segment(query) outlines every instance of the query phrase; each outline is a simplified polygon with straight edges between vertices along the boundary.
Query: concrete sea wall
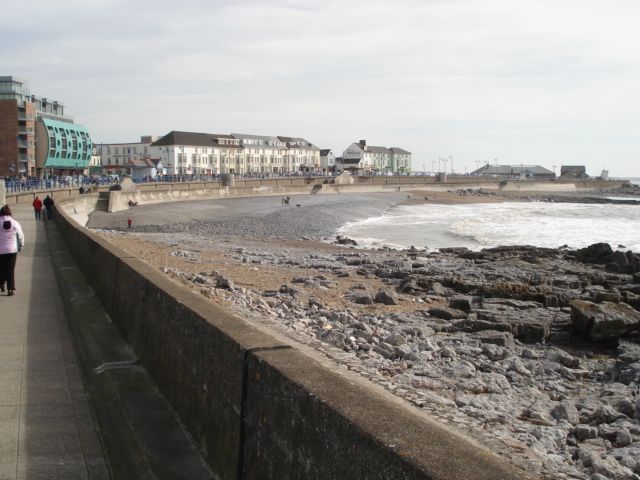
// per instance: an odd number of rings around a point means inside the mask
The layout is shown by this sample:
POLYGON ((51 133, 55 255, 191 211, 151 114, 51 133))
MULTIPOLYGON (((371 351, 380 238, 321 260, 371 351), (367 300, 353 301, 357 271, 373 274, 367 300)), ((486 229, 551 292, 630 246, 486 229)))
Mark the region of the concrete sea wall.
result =
POLYGON ((438 479, 528 479, 526 474, 455 430, 437 423, 397 398, 359 378, 343 372, 281 339, 276 335, 220 308, 186 287, 174 282, 147 264, 119 249, 80 225, 74 218, 81 218, 98 200, 97 193, 75 198, 58 199, 55 219, 61 234, 103 305, 163 394, 174 408, 220 479, 438 479))

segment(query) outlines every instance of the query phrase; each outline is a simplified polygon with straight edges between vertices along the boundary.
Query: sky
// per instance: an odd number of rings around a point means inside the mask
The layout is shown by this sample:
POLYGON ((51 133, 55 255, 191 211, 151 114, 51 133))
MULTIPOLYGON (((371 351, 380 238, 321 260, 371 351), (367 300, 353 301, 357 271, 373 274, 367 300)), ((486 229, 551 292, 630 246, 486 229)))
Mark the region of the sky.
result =
POLYGON ((586 165, 588 174, 596 176, 605 168, 613 177, 640 177, 640 3, 636 0, 394 0, 317 1, 313 0, 234 1, 222 0, 28 0, 3 3, 0 19, 0 75, 11 75, 26 79, 32 94, 62 102, 75 121, 87 127, 95 143, 136 142, 143 135, 163 135, 173 130, 215 133, 241 133, 303 137, 321 148, 331 148, 337 156, 361 138, 371 145, 403 148, 412 152, 413 170, 445 169, 466 173, 484 164, 541 165, 558 173, 561 165, 586 165))

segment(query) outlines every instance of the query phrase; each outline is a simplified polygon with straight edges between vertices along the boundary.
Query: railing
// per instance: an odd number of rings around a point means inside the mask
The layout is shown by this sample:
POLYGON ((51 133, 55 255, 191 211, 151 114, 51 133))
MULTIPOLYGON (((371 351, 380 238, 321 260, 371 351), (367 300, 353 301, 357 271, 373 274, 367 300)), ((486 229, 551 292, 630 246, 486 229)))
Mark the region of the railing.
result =
MULTIPOLYGON (((437 177, 426 175, 373 175, 369 173, 353 175, 358 184, 432 184, 439 183, 443 185, 493 183, 511 181, 520 181, 528 183, 545 182, 563 183, 569 181, 560 179, 550 180, 514 179, 467 175, 448 175, 445 182, 439 182, 437 177)), ((4 179, 7 193, 44 190, 101 186, 108 186, 120 183, 121 177, 114 176, 91 177, 87 176, 75 177, 60 177, 45 179, 23 178, 12 178, 4 179)), ((203 174, 193 175, 164 175, 153 178, 147 177, 139 177, 131 179, 137 184, 202 183, 221 183, 224 175, 207 175, 203 174)), ((324 174, 305 173, 304 175, 297 174, 261 173, 234 174, 235 181, 254 180, 280 180, 333 178, 335 174, 328 175, 324 174)), ((580 181, 584 184, 597 179, 589 179, 580 181)))
POLYGON ((45 179, 5 179, 6 193, 14 193, 28 191, 35 191, 56 189, 69 188, 78 188, 82 187, 87 188, 93 186, 106 186, 118 183, 116 179, 106 178, 94 179, 87 177, 66 177, 68 178, 45 179))

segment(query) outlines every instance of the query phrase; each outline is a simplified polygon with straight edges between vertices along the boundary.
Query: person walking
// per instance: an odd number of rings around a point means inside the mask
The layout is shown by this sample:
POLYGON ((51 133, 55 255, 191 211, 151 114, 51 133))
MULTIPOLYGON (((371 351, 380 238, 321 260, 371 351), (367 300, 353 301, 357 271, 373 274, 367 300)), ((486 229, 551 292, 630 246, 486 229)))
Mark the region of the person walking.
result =
POLYGON ((35 215, 35 219, 37 220, 41 219, 41 212, 43 205, 42 201, 40 200, 38 196, 36 196, 34 200, 32 205, 33 205, 35 215))
POLYGON ((12 218, 12 212, 7 204, 0 209, 0 292, 5 292, 5 283, 8 292, 8 296, 14 295, 15 289, 15 276, 14 276, 17 253, 21 251, 24 244, 25 240, 22 228, 19 222, 12 218))
POLYGON ((49 195, 47 195, 43 202, 44 206, 46 210, 46 215, 48 220, 51 220, 53 216, 53 206, 55 202, 54 201, 49 195))

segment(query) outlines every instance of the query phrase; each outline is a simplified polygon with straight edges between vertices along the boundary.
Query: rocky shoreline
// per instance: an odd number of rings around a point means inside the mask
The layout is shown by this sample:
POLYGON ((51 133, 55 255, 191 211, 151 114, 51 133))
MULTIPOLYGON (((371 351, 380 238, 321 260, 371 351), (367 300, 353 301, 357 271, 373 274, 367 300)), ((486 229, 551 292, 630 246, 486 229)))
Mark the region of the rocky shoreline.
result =
POLYGON ((327 232, 312 226, 320 220, 302 209, 291 209, 259 218, 245 217, 217 222, 193 222, 160 226, 140 226, 138 232, 103 232, 111 241, 135 253, 170 276, 244 316, 265 323, 299 342, 311 345, 344 368, 348 368, 477 439, 516 464, 545 478, 612 479, 640 479, 640 255, 601 244, 578 250, 528 247, 501 247, 474 252, 463 248, 442 249, 438 252, 412 248, 405 250, 363 250, 347 245, 331 245, 310 240, 327 232))

